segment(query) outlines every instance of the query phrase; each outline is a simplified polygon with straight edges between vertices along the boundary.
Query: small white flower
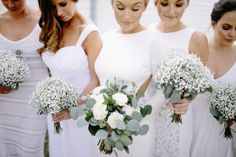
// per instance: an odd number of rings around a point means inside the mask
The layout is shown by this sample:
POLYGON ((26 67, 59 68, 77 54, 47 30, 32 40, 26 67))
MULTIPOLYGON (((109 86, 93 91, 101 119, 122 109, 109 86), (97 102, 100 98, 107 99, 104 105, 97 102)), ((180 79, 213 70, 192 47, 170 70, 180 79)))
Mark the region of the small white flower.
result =
POLYGON ((122 93, 114 93, 116 94, 112 95, 112 97, 116 102, 119 106, 124 106, 128 101, 128 100, 127 96, 122 93))
POLYGON ((105 109, 107 108, 106 105, 98 103, 97 103, 93 106, 92 110, 94 117, 96 120, 104 120, 106 117, 108 113, 109 112, 105 109))
POLYGON ((124 116, 123 115, 117 112, 113 112, 113 114, 112 112, 108 118, 107 122, 111 128, 115 129, 117 125, 117 121, 120 120, 122 120, 123 122, 124 116))

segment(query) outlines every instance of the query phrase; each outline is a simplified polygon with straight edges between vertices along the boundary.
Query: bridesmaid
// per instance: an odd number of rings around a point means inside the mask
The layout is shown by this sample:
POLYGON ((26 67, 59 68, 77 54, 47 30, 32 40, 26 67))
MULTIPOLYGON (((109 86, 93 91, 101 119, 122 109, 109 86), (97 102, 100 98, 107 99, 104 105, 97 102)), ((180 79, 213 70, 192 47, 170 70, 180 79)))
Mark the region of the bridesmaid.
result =
MULTIPOLYGON (((40 34, 40 40, 44 45, 38 50, 42 57, 44 62, 50 70, 52 77, 55 76, 70 82, 77 88, 80 95, 86 94, 99 84, 99 82, 94 70, 94 63, 102 45, 98 31, 95 25, 90 22, 90 20, 83 16, 77 9, 76 5, 79 0, 38 0, 41 12, 40 24, 42 31, 40 34)), ((69 112, 65 110, 59 113, 55 117, 48 116, 49 147, 50 157, 92 157, 96 156, 96 151, 95 153, 96 146, 86 127, 82 128, 78 128, 75 121, 69 118, 69 112), (57 122, 60 121, 62 129, 61 134, 54 134, 54 122, 57 122)))
MULTIPOLYGON (((217 85, 215 86, 226 84, 231 84, 236 87, 236 46, 233 44, 236 39, 236 0, 220 0, 215 4, 211 14, 211 24, 214 31, 213 36, 209 40, 209 49, 210 47, 209 59, 207 65, 213 73, 215 78, 213 83, 217 85)), ((223 135, 219 133, 223 130, 223 125, 220 125, 216 119, 212 115, 209 111, 209 96, 204 94, 204 95, 197 97, 192 104, 193 108, 193 113, 194 135, 192 143, 191 154, 192 157, 212 156, 217 157, 226 157, 231 142, 233 142, 233 148, 235 145, 235 139, 236 133, 233 140, 225 139, 223 135)), ((232 153, 232 157, 236 155, 232 153)), ((233 150, 231 151, 235 151, 235 148, 233 150)))
POLYGON ((7 10, 0 14, 0 49, 10 50, 14 51, 17 50, 21 50, 26 58, 26 62, 29 66, 31 74, 28 80, 20 84, 19 88, 15 91, 10 91, 0 86, 0 145, 1 157, 9 156, 32 157, 44 157, 44 141, 46 130, 46 116, 37 116, 37 111, 30 107, 28 103, 29 98, 37 82, 43 79, 47 76, 47 69, 44 65, 39 54, 36 51, 41 45, 38 39, 39 38, 40 28, 37 24, 40 16, 40 12, 30 7, 26 4, 26 0, 2 0, 2 3, 7 10))
MULTIPOLYGON (((157 9, 158 14, 160 18, 160 22, 156 24, 150 26, 155 32, 154 36, 160 44, 154 47, 152 55, 151 54, 153 69, 153 73, 155 76, 157 65, 160 65, 160 61, 165 58, 169 55, 174 55, 171 50, 178 50, 174 52, 178 54, 178 51, 182 51, 186 53, 186 54, 191 53, 197 54, 205 65, 208 57, 208 45, 206 36, 204 34, 197 31, 193 28, 186 25, 181 21, 181 18, 189 4, 189 0, 155 0, 155 5, 157 9)), ((173 112, 170 106, 166 105, 164 96, 161 90, 157 90, 150 100, 153 106, 158 106, 156 110, 155 134, 155 138, 154 151, 153 156, 158 157, 190 157, 190 148, 192 136, 192 113, 191 106, 185 114, 186 109, 180 112, 183 114, 182 119, 183 123, 179 124, 171 123, 171 119, 170 116, 173 112)), ((183 100, 173 103, 173 106, 180 104, 184 105, 187 109, 190 102, 184 98, 183 100)))
MULTIPOLYGON (((103 47, 97 59, 95 64, 95 68, 99 78, 100 84, 104 84, 107 80, 111 80, 115 77, 118 79, 127 81, 128 82, 134 82, 139 87, 139 91, 144 92, 146 89, 151 78, 151 60, 150 56, 152 48, 152 37, 153 31, 145 27, 140 23, 140 19, 148 4, 148 0, 113 0, 111 2, 115 17, 116 20, 119 25, 119 28, 112 31, 106 32, 103 37, 103 47)), ((154 124, 153 123, 152 116, 151 116, 143 122, 149 124, 150 129, 147 135, 134 137, 133 144, 129 147, 130 153, 126 155, 126 152, 118 152, 118 155, 124 157, 128 156, 131 157, 147 157, 151 156, 152 152, 153 140, 153 128, 154 124)), ((181 114, 182 112, 178 111, 179 107, 175 112, 181 114)), ((107 156, 105 155, 99 154, 102 156, 107 156)))

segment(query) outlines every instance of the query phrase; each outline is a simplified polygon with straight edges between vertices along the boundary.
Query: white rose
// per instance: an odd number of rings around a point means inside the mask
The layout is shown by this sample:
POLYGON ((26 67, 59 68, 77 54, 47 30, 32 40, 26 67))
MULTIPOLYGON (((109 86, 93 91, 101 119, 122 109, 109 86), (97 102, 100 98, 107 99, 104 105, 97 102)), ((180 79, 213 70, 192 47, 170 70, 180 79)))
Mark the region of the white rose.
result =
POLYGON ((108 118, 107 122, 111 128, 115 129, 117 124, 118 119, 119 120, 122 120, 123 122, 123 117, 124 119, 123 115, 117 112, 113 112, 108 118))
POLYGON ((96 100, 96 105, 98 103, 99 104, 103 104, 104 100, 105 102, 104 95, 105 94, 101 94, 94 96, 90 96, 96 100))
POLYGON ((124 106, 128 101, 128 97, 125 95, 121 93, 117 93, 113 95, 112 96, 112 97, 116 102, 119 106, 124 106))
POLYGON ((104 120, 106 117, 108 113, 107 109, 106 111, 107 106, 103 104, 97 103, 93 106, 92 110, 94 117, 96 120, 104 120))
POLYGON ((107 87, 104 85, 100 86, 99 86, 93 89, 92 94, 92 95, 96 95, 100 94, 101 90, 105 89, 107 87))

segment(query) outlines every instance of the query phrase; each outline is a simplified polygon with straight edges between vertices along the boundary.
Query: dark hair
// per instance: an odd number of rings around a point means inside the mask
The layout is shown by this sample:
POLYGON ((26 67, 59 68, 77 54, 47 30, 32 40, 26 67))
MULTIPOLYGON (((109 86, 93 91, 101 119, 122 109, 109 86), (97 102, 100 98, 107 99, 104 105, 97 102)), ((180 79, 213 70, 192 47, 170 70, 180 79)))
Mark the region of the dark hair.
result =
MULTIPOLYGON (((42 30, 39 37, 39 41, 43 43, 44 45, 42 48, 38 49, 39 54, 40 54, 47 50, 54 52, 56 52, 59 48, 59 43, 61 42, 62 36, 62 30, 61 28, 64 23, 56 17, 53 8, 53 4, 52 6, 51 0, 38 0, 39 7, 41 12, 41 16, 39 20, 39 24, 42 30)), ((77 0, 73 0, 71 1, 78 2, 78 0, 77 0)))
POLYGON ((218 22, 225 13, 228 12, 235 11, 236 9, 236 0, 219 0, 216 4, 215 2, 211 15, 211 21, 214 22, 218 22))

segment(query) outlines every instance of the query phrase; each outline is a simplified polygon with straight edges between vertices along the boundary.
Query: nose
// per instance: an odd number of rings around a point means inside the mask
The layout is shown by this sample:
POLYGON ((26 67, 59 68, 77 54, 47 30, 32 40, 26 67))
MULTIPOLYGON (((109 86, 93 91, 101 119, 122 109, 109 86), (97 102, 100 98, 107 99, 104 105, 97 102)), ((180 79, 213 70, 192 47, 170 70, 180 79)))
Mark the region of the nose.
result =
POLYGON ((229 32, 229 36, 234 39, 236 39, 236 30, 234 29, 233 29, 229 32))
POLYGON ((57 16, 60 16, 58 17, 62 16, 63 10, 59 7, 57 7, 57 16))
POLYGON ((168 10, 170 15, 175 15, 176 10, 174 9, 176 9, 175 6, 176 5, 169 5, 169 10, 168 10))
POLYGON ((8 7, 11 8, 15 7, 15 5, 14 1, 10 0, 8 2, 8 7))
POLYGON ((131 17, 131 13, 129 9, 125 9, 123 15, 123 21, 127 22, 131 20, 129 19, 133 18, 131 17))

